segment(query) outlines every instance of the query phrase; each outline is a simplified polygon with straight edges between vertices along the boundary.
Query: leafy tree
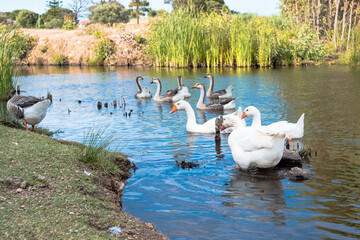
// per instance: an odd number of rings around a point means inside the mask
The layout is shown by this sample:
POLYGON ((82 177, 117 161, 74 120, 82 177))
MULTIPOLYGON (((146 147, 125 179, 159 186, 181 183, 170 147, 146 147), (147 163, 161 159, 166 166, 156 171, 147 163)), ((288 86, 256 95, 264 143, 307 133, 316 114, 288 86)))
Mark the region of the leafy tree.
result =
POLYGON ((45 13, 41 16, 41 20, 45 23, 45 27, 48 28, 62 28, 63 23, 64 21, 64 17, 68 16, 69 17, 70 17, 76 21, 76 17, 74 12, 69 9, 63 8, 58 8, 57 11, 57 15, 54 16, 52 13, 51 9, 50 9, 45 13))
POLYGON ((16 18, 16 23, 17 23, 22 27, 27 28, 31 28, 35 27, 38 19, 38 14, 34 12, 27 10, 21 10, 18 14, 16 18))
POLYGON ((137 24, 139 24, 139 16, 144 16, 146 11, 147 13, 149 10, 148 5, 149 7, 149 2, 146 0, 131 0, 130 4, 129 5, 130 8, 134 8, 133 13, 136 16, 137 20, 137 24))
POLYGON ((174 9, 174 10, 185 7, 189 7, 189 6, 193 8, 197 11, 212 12, 210 11, 222 12, 224 11, 229 12, 229 8, 225 4, 224 0, 165 0, 164 2, 172 5, 174 9))
POLYGON ((114 23, 125 22, 123 23, 129 22, 130 15, 130 11, 126 9, 125 8, 124 6, 119 3, 115 1, 110 1, 112 2, 108 2, 97 5, 90 8, 91 13, 89 17, 92 22, 94 22, 113 25, 114 23))
POLYGON ((15 10, 11 12, 7 12, 5 13, 7 18, 12 20, 16 20, 16 18, 19 12, 23 10, 15 10))

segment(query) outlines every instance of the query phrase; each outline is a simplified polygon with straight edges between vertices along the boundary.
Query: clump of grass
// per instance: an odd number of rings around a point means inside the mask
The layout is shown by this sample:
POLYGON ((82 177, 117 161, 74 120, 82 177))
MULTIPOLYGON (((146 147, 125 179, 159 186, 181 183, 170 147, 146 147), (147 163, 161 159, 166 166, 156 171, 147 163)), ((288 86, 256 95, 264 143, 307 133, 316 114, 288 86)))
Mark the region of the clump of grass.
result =
POLYGON ((110 152, 106 151, 109 146, 117 140, 113 135, 104 135, 108 127, 101 127, 96 130, 93 128, 88 132, 84 134, 83 143, 78 153, 78 157, 79 161, 89 164, 90 167, 97 169, 101 169, 106 172, 112 172, 116 169, 116 165, 112 161, 110 156, 110 152))
POLYGON ((62 66, 63 65, 65 64, 66 60, 66 56, 63 55, 63 54, 57 53, 59 54, 55 54, 52 59, 53 59, 53 64, 62 66))

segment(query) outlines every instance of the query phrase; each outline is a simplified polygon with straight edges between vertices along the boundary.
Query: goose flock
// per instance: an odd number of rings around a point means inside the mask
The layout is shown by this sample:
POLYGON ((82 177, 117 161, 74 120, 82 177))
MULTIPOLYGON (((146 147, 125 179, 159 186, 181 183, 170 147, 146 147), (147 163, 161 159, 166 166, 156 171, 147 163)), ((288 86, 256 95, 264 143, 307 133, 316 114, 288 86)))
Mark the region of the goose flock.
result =
MULTIPOLYGON (((253 106, 249 106, 242 111, 241 106, 233 113, 222 116, 223 121, 221 128, 222 133, 230 133, 228 141, 232 154, 234 160, 241 169, 246 169, 250 167, 269 168, 276 166, 281 159, 286 139, 302 138, 304 134, 304 113, 296 123, 290 123, 286 121, 279 121, 265 126, 261 124, 261 115, 259 110, 253 106), (245 121, 246 117, 252 117, 252 124, 248 127, 245 121)), ((135 98, 140 99, 152 98, 157 102, 166 102, 175 103, 170 113, 181 110, 185 110, 187 117, 186 130, 191 133, 208 134, 215 134, 216 130, 216 118, 213 118, 202 124, 197 124, 194 110, 191 106, 185 99, 191 97, 187 87, 182 85, 182 79, 180 75, 177 79, 178 87, 167 91, 161 96, 162 86, 161 81, 157 78, 153 78, 151 83, 157 86, 156 92, 154 96, 147 87, 142 87, 140 83, 143 78, 137 75, 136 80, 138 90, 135 94, 135 98)), ((16 95, 7 102, 7 108, 10 114, 24 123, 27 132, 28 130, 27 124, 32 125, 32 131, 34 131, 34 126, 42 121, 46 115, 48 107, 50 103, 49 99, 44 100, 31 96, 24 96, 16 95)), ((227 89, 214 91, 214 75, 208 74, 203 78, 208 78, 211 83, 207 92, 203 83, 197 83, 191 88, 196 88, 200 90, 200 96, 196 106, 197 109, 208 111, 217 110, 230 110, 236 108, 235 101, 239 98, 233 98, 232 93, 233 87, 229 86, 227 89), (209 101, 205 103, 207 97, 209 101)))
MULTIPOLYGON (((223 133, 230 133, 228 141, 232 154, 234 160, 241 169, 246 169, 250 167, 269 168, 276 166, 280 161, 282 157, 286 139, 291 140, 294 138, 302 138, 304 134, 304 114, 302 114, 297 123, 290 123, 286 121, 280 121, 264 126, 261 123, 261 115, 259 110, 253 106, 248 106, 243 112, 241 107, 233 113, 222 116, 223 120, 221 129, 223 133), (245 120, 248 116, 253 118, 251 126, 247 126, 245 120)), ((153 99, 158 102, 173 102, 174 104, 170 114, 180 110, 185 110, 187 117, 186 130, 191 133, 210 134, 215 134, 216 130, 216 118, 213 118, 202 124, 197 124, 194 110, 188 102, 183 99, 191 96, 190 94, 185 96, 185 92, 188 94, 188 90, 181 82, 181 77, 178 77, 178 87, 174 89, 169 90, 161 96, 162 87, 161 82, 158 78, 153 78, 152 83, 157 84, 157 90, 153 99)), ((226 89, 214 91, 215 80, 213 74, 208 74, 203 77, 209 79, 210 84, 207 92, 204 83, 197 83, 191 88, 196 88, 200 90, 200 96, 196 106, 197 109, 208 111, 231 110, 236 108, 236 100, 239 98, 233 98, 232 93, 233 87, 230 86, 226 89), (206 96, 209 100, 206 104, 206 96)), ((137 81, 139 88, 141 92, 141 87, 137 81)), ((150 93, 149 98, 152 98, 150 93)))

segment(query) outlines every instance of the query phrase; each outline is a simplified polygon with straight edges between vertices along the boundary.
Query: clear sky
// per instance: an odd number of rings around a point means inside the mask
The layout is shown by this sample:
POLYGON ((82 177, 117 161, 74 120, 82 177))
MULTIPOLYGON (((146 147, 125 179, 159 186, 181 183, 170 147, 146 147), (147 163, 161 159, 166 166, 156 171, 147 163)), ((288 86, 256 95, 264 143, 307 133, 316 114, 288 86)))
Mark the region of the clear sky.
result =
MULTIPOLYGON (((231 10, 234 10, 242 13, 246 12, 251 13, 255 13, 259 15, 267 15, 267 16, 280 13, 279 6, 280 0, 224 0, 231 10)), ((47 9, 46 4, 47 0, 0 0, 0 12, 4 12, 11 11, 18 9, 27 9, 39 13, 44 13, 47 9)), ((164 4, 164 0, 149 0, 151 8, 158 10, 159 9, 164 9, 171 12, 172 7, 168 4, 164 4)), ((127 8, 131 0, 117 0, 127 8)), ((72 0, 63 0, 63 7, 68 7, 72 0)))

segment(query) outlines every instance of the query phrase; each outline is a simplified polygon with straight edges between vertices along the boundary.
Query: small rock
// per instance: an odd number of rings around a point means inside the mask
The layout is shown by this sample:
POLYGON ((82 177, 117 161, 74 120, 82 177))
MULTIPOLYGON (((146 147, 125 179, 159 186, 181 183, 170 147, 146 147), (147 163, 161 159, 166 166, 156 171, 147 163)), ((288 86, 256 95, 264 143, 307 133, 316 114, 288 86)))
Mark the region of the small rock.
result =
POLYGON ((146 225, 147 226, 152 229, 156 229, 155 228, 154 224, 150 223, 145 223, 146 225))
POLYGON ((72 212, 69 212, 69 215, 74 215, 76 213, 72 212))
POLYGON ((110 228, 107 230, 111 233, 115 235, 120 235, 122 231, 120 227, 119 226, 115 226, 110 228))
POLYGON ((283 152, 283 155, 281 160, 278 164, 277 167, 302 167, 302 160, 298 152, 291 151, 285 148, 283 152))
POLYGON ((0 196, 0 201, 2 202, 6 201, 6 198, 2 196, 0 196))
POLYGON ((16 142, 11 142, 12 144, 17 145, 19 144, 16 142))
POLYGON ((311 178, 313 174, 312 175, 311 171, 302 169, 303 168, 296 167, 292 167, 290 171, 286 173, 286 176, 290 179, 288 180, 295 181, 300 181, 307 180, 311 178))
POLYGON ((21 178, 15 177, 13 178, 8 178, 4 180, 4 183, 9 186, 16 188, 19 188, 22 182, 23 182, 21 178))
POLYGON ((92 175, 91 174, 91 173, 85 170, 84 169, 84 174, 88 176, 92 175))
POLYGON ((22 183, 21 181, 20 188, 25 189, 26 189, 27 185, 28 185, 26 181, 23 181, 22 183))
POLYGON ((23 189, 19 188, 18 189, 17 187, 16 192, 19 193, 23 192, 23 189))

